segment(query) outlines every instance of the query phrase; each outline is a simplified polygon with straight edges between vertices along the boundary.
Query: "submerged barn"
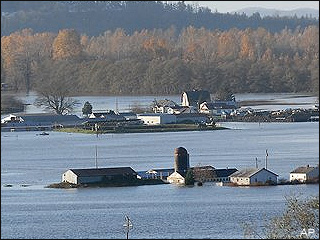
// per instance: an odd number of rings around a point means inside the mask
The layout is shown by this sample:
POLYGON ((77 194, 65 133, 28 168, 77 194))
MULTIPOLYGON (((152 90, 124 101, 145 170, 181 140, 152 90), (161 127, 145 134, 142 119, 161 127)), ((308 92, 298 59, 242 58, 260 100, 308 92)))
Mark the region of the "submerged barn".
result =
POLYGON ((62 178, 62 182, 66 182, 74 184, 86 184, 90 183, 121 184, 126 184, 137 180, 137 173, 130 167, 118 167, 114 168, 102 168, 80 169, 70 169, 63 173, 62 178))
POLYGON ((235 184, 238 185, 258 185, 273 184, 277 184, 277 179, 278 175, 265 168, 248 168, 237 171, 230 175, 230 181, 235 184))

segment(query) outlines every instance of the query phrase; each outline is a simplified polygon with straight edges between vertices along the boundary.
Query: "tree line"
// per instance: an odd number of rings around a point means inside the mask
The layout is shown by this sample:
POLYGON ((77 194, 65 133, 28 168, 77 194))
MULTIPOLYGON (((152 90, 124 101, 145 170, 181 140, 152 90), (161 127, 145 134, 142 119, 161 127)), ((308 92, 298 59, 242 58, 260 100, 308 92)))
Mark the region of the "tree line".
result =
POLYGON ((244 14, 240 14, 220 13, 216 11, 212 12, 208 7, 200 7, 197 2, 179 1, 174 2, 170 1, 1 1, 1 10, 3 13, 1 19, 1 36, 8 35, 14 32, 22 30, 26 28, 30 28, 37 32, 42 32, 46 31, 58 33, 58 30, 72 28, 82 34, 86 34, 92 36, 97 36, 108 30, 114 31, 118 28, 124 29, 127 34, 132 34, 136 31, 158 29, 167 29, 174 25, 179 33, 184 28, 191 25, 197 28, 203 27, 210 30, 219 30, 224 31, 235 27, 242 30, 249 28, 255 29, 261 27, 272 33, 279 32, 285 28, 293 30, 299 26, 302 28, 312 25, 319 25, 318 19, 306 16, 300 18, 296 17, 287 17, 271 16, 261 17, 259 13, 254 13, 251 17, 244 14))
POLYGON ((178 33, 174 27, 166 29, 142 30, 130 35, 120 28, 113 31, 107 31, 98 36, 90 36, 78 33, 75 29, 62 29, 57 34, 49 32, 36 33, 31 29, 24 29, 1 38, 1 81, 7 83, 16 91, 47 91, 48 86, 60 86, 71 95, 142 95, 151 94, 162 95, 179 94, 184 91, 195 88, 209 90, 212 94, 226 88, 231 89, 233 93, 258 92, 309 92, 318 94, 319 84, 319 26, 309 26, 305 28, 298 28, 293 31, 285 29, 278 33, 272 33, 263 28, 242 30, 234 28, 227 31, 211 30, 189 26, 178 33))

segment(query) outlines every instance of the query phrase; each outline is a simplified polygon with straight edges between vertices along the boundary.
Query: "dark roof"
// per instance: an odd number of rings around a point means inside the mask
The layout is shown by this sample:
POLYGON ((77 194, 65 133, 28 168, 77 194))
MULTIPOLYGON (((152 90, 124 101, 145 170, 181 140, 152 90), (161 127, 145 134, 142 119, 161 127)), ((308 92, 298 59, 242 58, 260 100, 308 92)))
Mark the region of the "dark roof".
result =
POLYGON ((212 170, 216 169, 212 166, 210 165, 206 165, 204 166, 199 166, 191 167, 191 169, 202 170, 212 170))
POLYGON ((111 110, 107 112, 99 112, 93 113, 91 114, 95 116, 95 118, 91 118, 89 117, 88 121, 96 121, 91 119, 102 119, 106 121, 121 120, 121 121, 125 120, 125 117, 123 115, 117 114, 113 111, 111 110))
POLYGON ((184 118, 193 117, 191 118, 196 117, 201 117, 208 118, 208 115, 204 113, 178 113, 180 114, 176 114, 174 115, 178 118, 184 118))
POLYGON ((278 176, 278 175, 274 173, 267 169, 263 168, 247 168, 245 169, 244 169, 237 171, 230 175, 232 177, 250 177, 259 172, 263 170, 263 169, 277 176, 278 176))
POLYGON ((235 168, 230 168, 226 169, 215 169, 213 172, 215 176, 216 177, 220 178, 225 177, 229 177, 229 176, 237 171, 239 171, 235 168))
POLYGON ((175 107, 179 105, 173 101, 168 99, 163 99, 165 100, 157 100, 156 102, 156 106, 160 107, 163 106, 161 107, 166 106, 170 106, 175 107))
POLYGON ((145 172, 149 172, 154 171, 156 172, 160 172, 158 173, 163 172, 174 172, 174 168, 168 168, 166 169, 150 169, 145 172))
POLYGON ((209 92, 205 90, 194 90, 190 91, 187 91, 185 92, 187 96, 188 100, 191 106, 197 106, 193 104, 201 103, 205 101, 211 101, 211 97, 209 92))
POLYGON ((294 170, 291 172, 289 173, 307 173, 315 169, 315 167, 303 166, 301 167, 299 167, 294 170))
POLYGON ((113 168, 98 168, 80 169, 71 169, 69 170, 73 172, 78 176, 97 176, 106 175, 110 176, 115 175, 136 175, 136 172, 130 167, 117 167, 113 168))
POLYGON ((17 115, 17 117, 21 117, 24 121, 25 122, 46 122, 50 123, 57 122, 79 121, 81 119, 76 115, 66 115, 50 114, 43 113, 39 114, 21 114, 17 115))

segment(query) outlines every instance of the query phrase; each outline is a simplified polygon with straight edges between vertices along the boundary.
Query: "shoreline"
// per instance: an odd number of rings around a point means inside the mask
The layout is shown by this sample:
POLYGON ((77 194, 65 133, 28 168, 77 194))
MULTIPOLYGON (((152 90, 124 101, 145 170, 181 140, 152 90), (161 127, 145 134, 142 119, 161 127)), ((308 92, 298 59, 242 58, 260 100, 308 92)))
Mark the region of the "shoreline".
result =
POLYGON ((193 124, 164 124, 166 125, 145 126, 141 126, 119 127, 111 127, 108 129, 98 131, 86 129, 79 128, 75 127, 71 128, 61 128, 53 131, 62 132, 85 133, 88 134, 97 134, 120 133, 144 133, 165 132, 169 132, 192 131, 203 131, 224 130, 229 129, 229 128, 218 126, 197 125, 193 124))

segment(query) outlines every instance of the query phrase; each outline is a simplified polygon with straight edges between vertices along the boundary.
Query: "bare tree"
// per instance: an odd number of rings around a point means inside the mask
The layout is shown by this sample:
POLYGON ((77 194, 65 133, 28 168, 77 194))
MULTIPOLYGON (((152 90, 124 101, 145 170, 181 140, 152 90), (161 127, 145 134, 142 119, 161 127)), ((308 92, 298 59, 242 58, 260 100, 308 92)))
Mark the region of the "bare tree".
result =
POLYGON ((34 103, 36 106, 40 106, 40 107, 44 106, 46 110, 47 109, 53 111, 58 114, 66 114, 73 111, 74 107, 81 103, 79 103, 79 101, 74 99, 70 97, 70 86, 65 82, 67 81, 60 81, 56 80, 44 85, 42 85, 38 90, 39 97, 37 97, 34 103))

